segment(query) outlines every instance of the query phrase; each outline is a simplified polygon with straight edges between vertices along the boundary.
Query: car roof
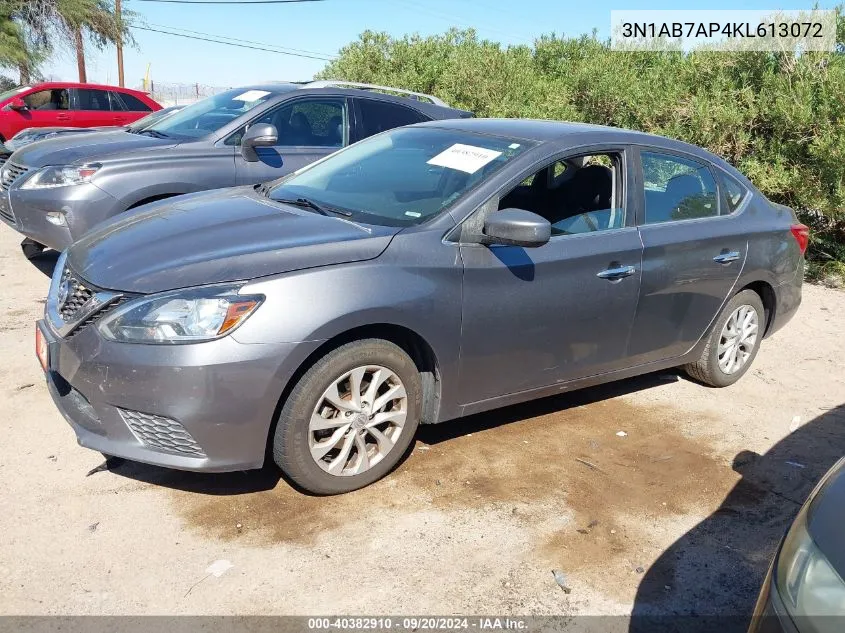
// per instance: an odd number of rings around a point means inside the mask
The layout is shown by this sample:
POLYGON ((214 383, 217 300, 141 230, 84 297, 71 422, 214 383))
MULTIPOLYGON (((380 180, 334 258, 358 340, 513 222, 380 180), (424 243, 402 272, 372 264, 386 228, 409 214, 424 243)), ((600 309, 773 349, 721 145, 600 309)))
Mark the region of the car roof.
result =
POLYGON ((263 84, 243 87, 244 90, 256 89, 276 93, 283 93, 295 91, 306 94, 312 94, 353 97, 385 101, 413 108, 433 118, 441 119, 446 118, 468 116, 470 112, 431 102, 425 100, 425 95, 402 94, 393 94, 383 91, 377 86, 373 86, 369 89, 350 87, 325 85, 321 86, 310 82, 267 82, 263 84))
POLYGON ((724 167, 728 166, 733 173, 735 169, 719 157, 704 149, 678 140, 653 134, 622 128, 585 123, 534 119, 474 118, 420 123, 416 126, 438 127, 503 137, 535 141, 539 143, 558 143, 570 141, 574 144, 605 143, 639 144, 653 146, 693 154, 724 167))
POLYGON ((108 90, 120 92, 139 94, 148 94, 143 91, 130 88, 109 85, 90 83, 66 82, 41 82, 29 85, 30 89, 65 89, 82 88, 108 90))

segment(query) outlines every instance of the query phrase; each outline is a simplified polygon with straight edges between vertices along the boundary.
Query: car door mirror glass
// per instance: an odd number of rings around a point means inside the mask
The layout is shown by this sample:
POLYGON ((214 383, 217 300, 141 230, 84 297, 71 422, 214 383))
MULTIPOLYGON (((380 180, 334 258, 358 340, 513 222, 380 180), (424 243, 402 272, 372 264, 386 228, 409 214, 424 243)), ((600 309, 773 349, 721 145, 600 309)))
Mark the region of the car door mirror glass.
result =
POLYGON ((493 212, 485 220, 483 231, 485 238, 485 243, 511 245, 526 247, 538 247, 547 243, 551 235, 551 226, 548 220, 532 212, 523 209, 510 208, 493 212))
POLYGON ((268 147, 275 146, 278 142, 278 133, 275 125, 264 123, 258 123, 251 126, 243 135, 240 146, 241 150, 241 154, 246 161, 251 162, 256 162, 260 159, 255 148, 262 147, 268 147))

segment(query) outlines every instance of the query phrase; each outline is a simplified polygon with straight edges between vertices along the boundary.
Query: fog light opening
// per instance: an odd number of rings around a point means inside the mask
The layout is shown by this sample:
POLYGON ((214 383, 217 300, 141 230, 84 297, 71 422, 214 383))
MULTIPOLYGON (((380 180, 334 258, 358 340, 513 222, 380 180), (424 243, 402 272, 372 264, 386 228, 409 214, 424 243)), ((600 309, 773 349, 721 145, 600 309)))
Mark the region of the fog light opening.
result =
POLYGON ((67 226, 66 218, 64 213, 60 212, 48 212, 46 215, 46 220, 50 223, 57 226, 67 226))

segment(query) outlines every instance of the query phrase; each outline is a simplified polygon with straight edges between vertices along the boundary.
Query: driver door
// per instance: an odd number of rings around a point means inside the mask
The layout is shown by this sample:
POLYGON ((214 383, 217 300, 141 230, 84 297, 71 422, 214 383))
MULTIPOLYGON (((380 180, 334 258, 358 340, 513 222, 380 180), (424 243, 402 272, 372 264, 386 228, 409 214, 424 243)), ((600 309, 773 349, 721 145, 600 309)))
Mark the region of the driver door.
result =
MULTIPOLYGON (((492 209, 512 206, 515 198, 543 217, 569 215, 564 222, 566 229, 554 222, 551 241, 538 248, 499 245, 461 244, 460 250, 464 271, 460 373, 460 392, 465 405, 619 369, 626 365, 628 342, 639 294, 642 245, 634 221, 634 202, 631 197, 632 168, 623 148, 591 148, 589 152, 613 157, 612 207, 608 209, 596 209, 587 220, 561 211, 559 206, 568 204, 564 198, 548 207, 551 192, 538 190, 532 204, 526 181, 535 174, 528 172, 502 190, 492 209)), ((536 167, 536 174, 546 174, 551 161, 536 167)))
MULTIPOLYGON (((242 185, 257 184, 272 180, 297 170, 347 145, 349 137, 349 108, 347 100, 341 97, 305 97, 286 101, 248 124, 268 123, 277 127, 278 141, 276 146, 255 148, 260 160, 253 162, 246 161, 238 150, 235 157, 237 182, 242 185)), ((238 145, 245 129, 234 134, 232 144, 238 145)))

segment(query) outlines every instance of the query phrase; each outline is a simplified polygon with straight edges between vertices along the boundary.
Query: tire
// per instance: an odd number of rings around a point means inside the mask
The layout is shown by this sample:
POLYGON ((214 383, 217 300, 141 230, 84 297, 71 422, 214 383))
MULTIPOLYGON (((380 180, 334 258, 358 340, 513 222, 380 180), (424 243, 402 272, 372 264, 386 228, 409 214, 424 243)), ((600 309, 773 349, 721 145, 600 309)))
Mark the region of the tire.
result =
POLYGON ((29 238, 25 238, 21 243, 21 248, 24 255, 29 261, 41 255, 46 247, 43 245, 29 238))
POLYGON ((284 474, 305 491, 321 495, 333 495, 352 491, 368 485, 383 477, 395 467, 405 454, 413 439, 421 416, 422 404, 422 383, 418 369, 410 357, 397 345, 381 339, 365 339, 346 344, 333 350, 320 359, 301 377, 288 396, 279 415, 273 440, 273 459, 284 474), (352 411, 344 410, 331 404, 325 393, 334 386, 344 407, 352 407, 353 376, 358 376, 361 407, 352 411), (372 426, 382 437, 377 438, 369 428, 379 416, 397 420, 372 426), (314 419, 321 427, 323 419, 333 427, 322 430, 311 429, 314 419), (327 454, 319 458, 312 456, 312 447, 319 454, 329 445, 334 446, 327 454), (378 387, 372 399, 368 390, 375 381, 378 387), (405 396, 389 399, 389 395, 402 393, 403 387, 405 396), (371 405, 381 406, 378 411, 371 411, 371 405))
MULTIPOLYGON (((751 290, 743 290, 733 297, 725 306, 716 320, 701 355, 697 361, 683 366, 686 373, 702 383, 715 387, 724 387, 734 384, 747 372, 757 355, 765 328, 765 310, 761 299, 757 293, 751 290), (753 317, 756 321, 756 336, 751 344, 746 340, 738 345, 740 358, 745 357, 738 369, 725 368, 725 364, 730 364, 728 359, 720 363, 719 348, 725 333, 725 326, 734 314, 743 307, 754 313, 753 317)), ((741 337, 734 340, 740 341, 741 337)))

